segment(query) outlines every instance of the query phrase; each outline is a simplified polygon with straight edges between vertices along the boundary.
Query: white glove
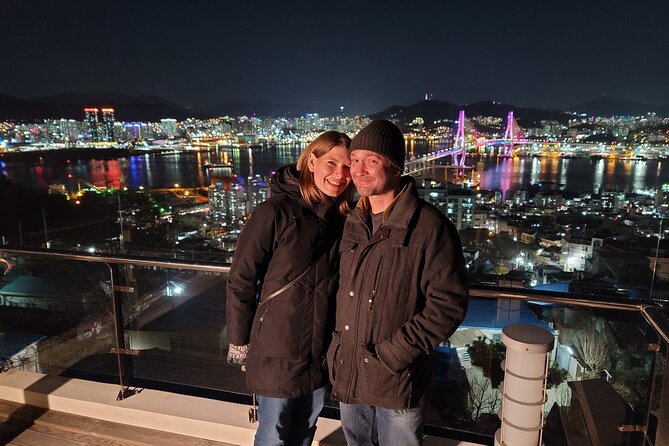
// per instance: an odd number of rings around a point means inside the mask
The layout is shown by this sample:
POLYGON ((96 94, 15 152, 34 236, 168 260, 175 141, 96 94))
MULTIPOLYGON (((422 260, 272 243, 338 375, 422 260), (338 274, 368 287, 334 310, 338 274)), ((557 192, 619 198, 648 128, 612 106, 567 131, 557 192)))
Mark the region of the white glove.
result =
POLYGON ((227 356, 227 362, 230 364, 234 364, 244 366, 246 362, 246 359, 249 346, 248 344, 239 346, 233 344, 229 344, 229 348, 227 356))

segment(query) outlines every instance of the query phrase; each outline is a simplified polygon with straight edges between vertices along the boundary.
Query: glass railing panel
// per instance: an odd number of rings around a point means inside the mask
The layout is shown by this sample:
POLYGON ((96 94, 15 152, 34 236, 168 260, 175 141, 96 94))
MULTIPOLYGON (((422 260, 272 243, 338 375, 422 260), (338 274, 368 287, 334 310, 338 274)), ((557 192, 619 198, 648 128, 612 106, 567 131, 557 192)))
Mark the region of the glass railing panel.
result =
POLYGON ((647 438, 647 444, 652 445, 661 445, 666 443, 669 438, 669 430, 667 430, 669 419, 669 406, 667 406, 667 398, 665 395, 669 388, 666 382, 667 377, 665 373, 667 365, 667 359, 668 347, 667 343, 662 340, 658 346, 658 352, 655 367, 655 371, 650 384, 653 387, 649 388, 650 397, 649 412, 647 416, 648 433, 647 438))
POLYGON ((545 409, 546 430, 544 436, 547 445, 559 437, 570 444, 588 445, 594 428, 600 436, 616 440, 606 444, 639 445, 644 433, 618 431, 618 425, 633 426, 645 425, 650 403, 649 387, 656 373, 655 363, 658 335, 638 311, 629 311, 500 299, 471 299, 467 315, 462 325, 435 353, 435 395, 427 411, 427 423, 491 435, 501 425, 497 414, 501 406, 504 376, 501 365, 506 349, 501 340, 502 328, 509 323, 521 323, 540 326, 555 336, 555 347, 550 354, 545 409))
POLYGON ((138 352, 137 356, 131 356, 133 378, 137 380, 152 381, 169 387, 169 384, 236 393, 248 393, 245 384, 245 376, 238 366, 229 365, 226 360, 228 345, 226 330, 225 295, 226 274, 218 273, 127 265, 124 271, 129 285, 135 290, 128 294, 124 303, 124 334, 127 347, 138 352))
MULTIPOLYGON (((170 390, 190 394, 234 394, 237 401, 249 400, 243 371, 226 363, 228 341, 225 328, 225 285, 228 269, 211 264, 189 265, 137 259, 109 258, 110 267, 100 257, 72 260, 53 256, 49 253, 19 254, 0 251, 0 324, 3 369, 20 368, 44 373, 119 383, 118 360, 113 320, 112 295, 120 302, 122 363, 127 385, 170 390)), ((665 396, 669 388, 664 385, 667 350, 666 336, 667 318, 663 309, 634 306, 616 300, 604 301, 569 300, 548 296, 523 296, 523 300, 498 299, 490 290, 478 290, 478 295, 491 297, 471 299, 467 315, 459 329, 435 351, 434 395, 426 410, 427 432, 459 432, 489 440, 500 424, 498 416, 504 383, 502 364, 506 350, 500 339, 503 327, 513 322, 540 326, 555 336, 555 348, 550 354, 545 411, 545 444, 561 441, 577 444, 590 445, 593 433, 621 445, 641 445, 646 431, 647 445, 661 444, 667 438, 665 396)), ((336 416, 336 403, 329 402, 329 416, 336 416)))
POLYGON ((651 383, 652 387, 649 390, 651 396, 650 409, 648 416, 648 427, 647 444, 652 445, 661 445, 669 442, 669 397, 667 393, 669 392, 669 376, 665 373, 667 369, 667 361, 669 358, 669 344, 666 339, 669 335, 669 314, 665 309, 659 308, 645 308, 644 312, 649 320, 659 332, 665 334, 659 338, 659 345, 657 345, 657 352, 655 368, 655 373, 651 383))
POLYGON ((14 368, 54 375, 80 376, 85 377, 95 374, 99 379, 118 383, 118 367, 116 362, 107 360, 115 344, 110 277, 110 270, 106 265, 72 260, 52 259, 41 256, 0 254, 0 344, 4 369, 14 368))

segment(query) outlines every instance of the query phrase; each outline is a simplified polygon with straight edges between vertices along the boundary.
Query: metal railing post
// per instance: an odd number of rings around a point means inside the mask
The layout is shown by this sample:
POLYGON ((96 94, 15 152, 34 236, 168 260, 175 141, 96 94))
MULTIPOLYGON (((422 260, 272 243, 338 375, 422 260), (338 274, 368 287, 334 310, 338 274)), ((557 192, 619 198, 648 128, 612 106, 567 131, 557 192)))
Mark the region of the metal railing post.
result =
POLYGON ((112 349, 112 353, 116 353, 119 376, 119 380, 121 388, 116 399, 122 400, 139 392, 137 389, 131 389, 129 385, 129 378, 132 374, 132 360, 130 356, 137 356, 140 352, 126 348, 124 332, 124 323, 122 306, 123 304, 122 294, 132 292, 132 288, 124 284, 120 284, 121 278, 120 269, 118 264, 107 264, 110 270, 110 275, 111 279, 110 283, 115 340, 116 347, 112 349))
MULTIPOLYGON (((669 444, 669 370, 667 370, 667 361, 669 358, 669 350, 665 344, 664 348, 661 347, 657 352, 654 372, 657 372, 657 363, 662 362, 663 366, 663 372, 662 383, 659 392, 659 406, 655 439, 654 443, 651 442, 647 428, 645 435, 645 444, 652 445, 652 444, 659 445, 669 444)), ((653 407, 649 407, 649 412, 646 419, 646 426, 648 426, 650 415, 650 411, 653 407)), ((659 344, 662 345, 662 339, 659 344)))

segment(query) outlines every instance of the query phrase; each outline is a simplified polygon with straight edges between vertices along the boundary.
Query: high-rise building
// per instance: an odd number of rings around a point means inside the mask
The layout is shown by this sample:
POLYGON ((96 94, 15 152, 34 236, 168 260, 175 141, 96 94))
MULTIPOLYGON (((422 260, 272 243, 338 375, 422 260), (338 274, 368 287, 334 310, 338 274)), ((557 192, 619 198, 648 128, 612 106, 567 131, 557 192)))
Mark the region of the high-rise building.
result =
POLYGON ((177 131, 177 123, 176 119, 168 118, 164 118, 166 119, 161 119, 161 126, 162 132, 166 137, 171 138, 175 138, 177 131))
POLYGON ((230 225, 236 223, 241 216, 238 207, 239 198, 241 194, 239 190, 242 186, 231 185, 220 182, 217 182, 209 187, 208 193, 210 212, 210 219, 215 223, 223 225, 230 225))
POLYGON ((65 142, 72 143, 76 142, 79 137, 79 134, 81 130, 81 123, 72 119, 61 119, 59 123, 59 129, 63 139, 65 142))
POLYGON ((146 136, 145 125, 140 122, 134 122, 130 123, 126 123, 123 128, 124 138, 131 141, 135 141, 142 140, 146 136))
POLYGON ((436 187, 431 187, 423 189, 419 189, 419 192, 425 200, 429 202, 438 208, 445 214, 446 214, 458 230, 474 227, 474 199, 471 190, 456 188, 451 185, 441 185, 436 187))
POLYGON ((114 117, 115 110, 112 108, 102 108, 103 132, 102 136, 103 136, 102 140, 106 142, 111 142, 115 140, 114 135, 114 131, 115 115, 114 117))
POLYGON ((87 138, 94 142, 98 142, 100 140, 99 136, 98 125, 99 124, 98 117, 98 108, 85 108, 84 111, 85 115, 84 120, 85 129, 87 138))
POLYGON ((210 216, 212 222, 224 225, 232 225, 237 223, 247 217, 252 213, 256 206, 269 198, 269 190, 266 181, 258 176, 254 178, 249 177, 247 180, 240 179, 236 182, 229 183, 226 181, 215 181, 208 189, 210 216))

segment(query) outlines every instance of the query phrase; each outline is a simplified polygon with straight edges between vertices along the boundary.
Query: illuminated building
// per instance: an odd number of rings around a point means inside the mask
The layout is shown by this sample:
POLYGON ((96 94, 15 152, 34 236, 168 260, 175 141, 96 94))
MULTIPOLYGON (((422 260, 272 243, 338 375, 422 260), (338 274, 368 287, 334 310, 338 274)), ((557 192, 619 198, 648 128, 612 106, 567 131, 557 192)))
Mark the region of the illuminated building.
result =
POLYGON ((244 194, 240 194, 237 188, 241 188, 243 186, 231 186, 221 182, 217 182, 209 187, 208 192, 210 212, 210 218, 212 222, 226 226, 236 223, 242 215, 238 211, 238 204, 240 196, 244 194))
POLYGON ((73 142, 77 140, 81 131, 81 123, 72 119, 67 120, 62 118, 59 123, 59 129, 62 136, 65 141, 73 142))
POLYGON ((102 140, 106 142, 111 142, 115 140, 114 135, 114 127, 115 119, 114 114, 115 110, 112 108, 102 108, 103 132, 102 136, 103 136, 102 140))
POLYGON ((174 138, 177 133, 177 123, 176 119, 168 118, 164 118, 166 119, 161 119, 161 128, 162 132, 166 137, 170 138, 174 138))
POLYGON ((250 177, 246 182, 242 179, 230 184, 224 181, 217 181, 209 187, 208 191, 210 212, 210 218, 212 222, 227 226, 237 223, 241 220, 250 215, 256 206, 269 198, 269 190, 266 182, 259 177, 255 178, 250 177))
POLYGON ((94 142, 98 142, 100 140, 99 136, 98 125, 99 124, 98 117, 98 108, 85 108, 84 110, 85 114, 84 121, 85 130, 87 138, 94 142))
POLYGON ((146 133, 144 124, 140 122, 133 122, 131 123, 126 123, 123 128, 124 138, 131 141, 135 140, 140 140, 144 139, 146 133))
POLYGON ((474 198, 471 191, 467 189, 455 189, 448 187, 441 186, 423 189, 419 189, 419 194, 428 202, 432 204, 442 211, 452 222, 458 230, 474 227, 474 214, 473 210, 474 204, 474 198))
POLYGON ((588 262, 592 259, 594 250, 601 247, 603 243, 602 238, 581 239, 565 238, 562 245, 560 264, 565 272, 575 271, 585 271, 588 267, 588 262))

